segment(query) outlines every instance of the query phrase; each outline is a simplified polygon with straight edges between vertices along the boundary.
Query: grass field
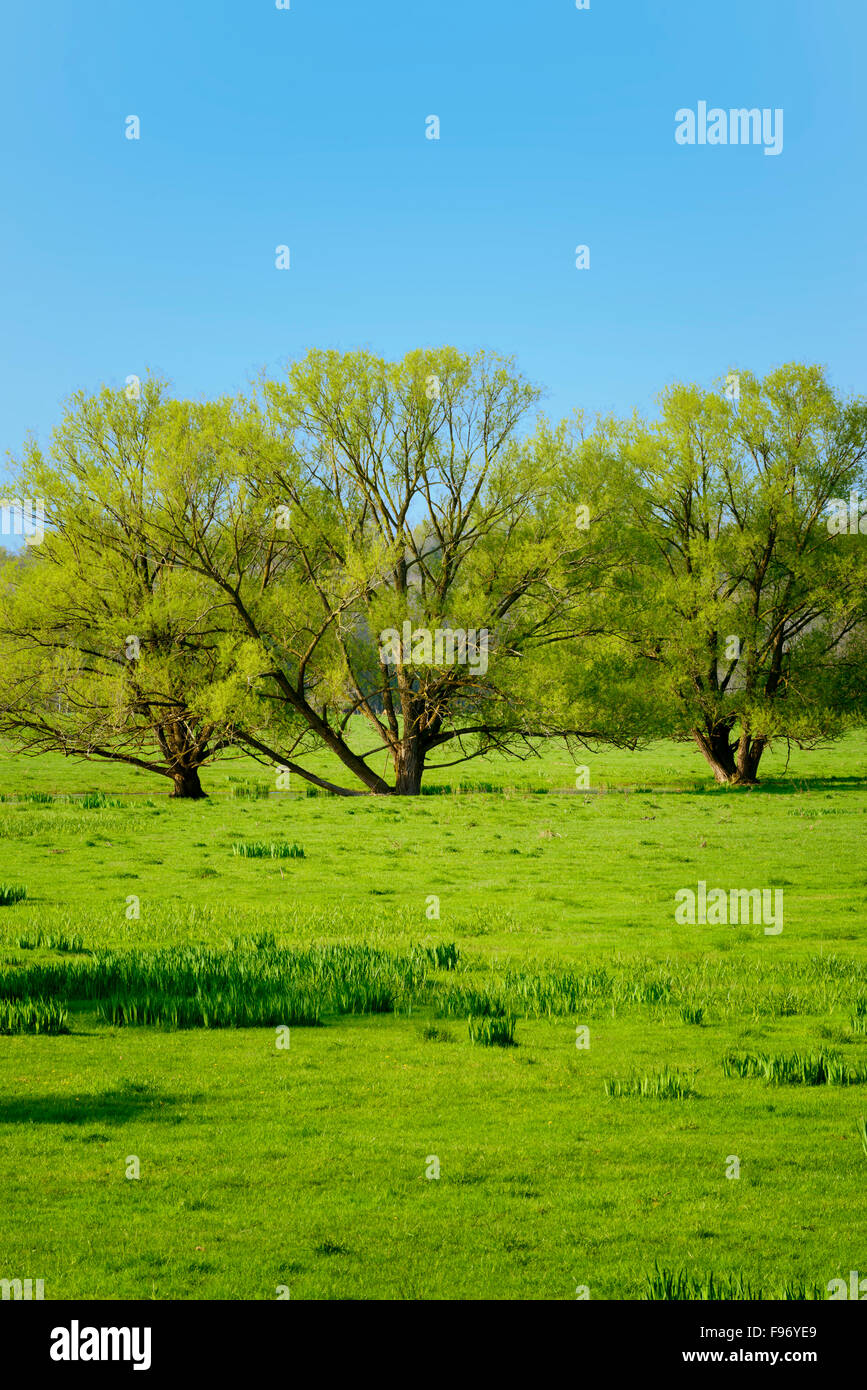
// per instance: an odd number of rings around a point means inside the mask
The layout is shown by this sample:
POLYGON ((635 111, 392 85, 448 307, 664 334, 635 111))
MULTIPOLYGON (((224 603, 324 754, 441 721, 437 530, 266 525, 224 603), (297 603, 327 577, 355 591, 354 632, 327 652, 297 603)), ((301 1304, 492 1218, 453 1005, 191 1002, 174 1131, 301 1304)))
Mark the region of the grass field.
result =
POLYGON ((825 1297, 828 1281, 867 1267, 862 1205, 867 1155, 857 1126, 867 1107, 867 859, 867 738, 862 733, 816 753, 768 757, 760 789, 716 789, 694 749, 664 744, 640 753, 586 754, 591 790, 575 792, 575 761, 561 749, 521 765, 491 758, 428 775, 434 794, 415 799, 349 799, 272 791, 275 775, 243 759, 204 770, 207 802, 170 802, 164 780, 117 765, 0 755, 0 883, 26 888, 25 899, 0 907, 0 979, 11 1031, 0 1039, 0 1157, 4 1187, 0 1277, 45 1279, 45 1298, 379 1298, 535 1298, 697 1296, 730 1277, 761 1297, 825 1297), (783 889, 785 928, 677 924, 674 893, 702 881, 727 889, 783 889), (68 1033, 18 1032, 27 999, 65 1008, 68 1033), (471 1041, 480 1019, 514 1018, 513 1047, 471 1041), (303 1000, 318 1000, 319 1023, 285 1026, 291 974, 303 1000), (161 1024, 110 1021, 122 1002, 166 1018, 161 1024), (253 1002, 269 1021, 261 1026, 205 1026, 197 1017, 229 1025, 253 1002), (191 1014, 186 1027, 171 1026, 178 1000, 191 1014))

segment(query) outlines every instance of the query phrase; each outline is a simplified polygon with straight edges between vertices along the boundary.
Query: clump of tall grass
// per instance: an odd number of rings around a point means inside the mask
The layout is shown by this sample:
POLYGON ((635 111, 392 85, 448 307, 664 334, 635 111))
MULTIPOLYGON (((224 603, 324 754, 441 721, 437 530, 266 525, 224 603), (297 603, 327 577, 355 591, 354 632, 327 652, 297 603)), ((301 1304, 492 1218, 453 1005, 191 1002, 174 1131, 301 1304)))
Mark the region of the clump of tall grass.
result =
POLYGON ((348 945, 316 946, 301 950, 277 947, 265 939, 257 949, 244 946, 226 952, 191 946, 152 950, 98 951, 84 959, 0 969, 0 992, 9 998, 27 999, 35 994, 98 1001, 100 1016, 118 1026, 160 1022, 175 1027, 232 1027, 316 1023, 328 1015, 372 1014, 412 1008, 414 1001, 427 1002, 430 991, 427 976, 430 961, 416 950, 400 955, 371 947, 348 945))
POLYGON ((296 989, 265 990, 255 995, 235 990, 227 992, 201 993, 192 997, 163 994, 118 995, 99 1002, 97 1012, 102 1020, 115 1026, 164 1025, 174 1029, 244 1027, 287 1025, 314 1026, 321 1021, 321 1003, 310 990, 296 989))
POLYGON ((417 948, 434 967, 438 969, 450 971, 455 969, 459 958, 459 951, 456 944, 452 943, 441 943, 434 946, 421 946, 417 948))
POLYGON ((644 1299, 649 1301, 660 1300, 668 1301, 739 1300, 753 1301, 761 1298, 761 1293, 750 1284, 741 1273, 735 1274, 731 1272, 721 1275, 712 1272, 697 1274, 684 1269, 675 1270, 661 1267, 656 1263, 652 1272, 645 1275, 644 1299))
POLYGON ((425 1026, 422 1032, 422 1037, 426 1041, 449 1043, 455 1041, 454 1035, 447 1029, 432 1024, 425 1026))
POLYGON ((474 1017, 491 1016, 502 1017, 510 1012, 508 1003, 505 993, 492 984, 479 987, 460 985, 450 985, 437 992, 435 998, 436 1014, 440 1017, 474 1017))
POLYGON ((802 1279, 791 1279, 784 1282, 775 1292, 772 1296, 781 1301, 824 1301, 827 1297, 827 1290, 816 1284, 808 1284, 802 1279))
POLYGON ((853 1033, 860 1034, 867 1034, 867 998, 860 996, 854 1002, 854 1013, 850 1019, 850 1028, 853 1033))
POLYGON ((265 946, 261 949, 220 950, 196 946, 174 946, 152 950, 98 951, 80 960, 61 963, 48 962, 0 969, 0 996, 27 997, 36 993, 82 999, 99 999, 122 993, 132 994, 161 993, 186 996, 235 988, 251 991, 306 982, 314 983, 323 995, 329 995, 336 987, 368 989, 373 993, 385 987, 395 995, 421 989, 426 981, 427 965, 415 952, 400 954, 361 945, 332 945, 295 949, 265 946))
POLYGON ((867 1084, 867 1065, 846 1063, 839 1052, 822 1050, 815 1053, 796 1052, 788 1056, 745 1052, 727 1054, 723 1059, 723 1070, 726 1077, 760 1078, 773 1085, 796 1084, 813 1086, 867 1084))
POLYGON ((100 790, 87 793, 81 798, 80 805, 86 809, 101 809, 109 807, 123 807, 125 804, 123 799, 115 797, 110 797, 100 790))
POLYGON ((774 1291, 764 1292, 761 1287, 753 1284, 741 1273, 728 1272, 721 1274, 710 1272, 697 1273, 684 1269, 671 1269, 659 1266, 657 1261, 652 1272, 645 1274, 644 1300, 685 1301, 723 1301, 732 1300, 759 1301, 770 1299, 793 1301, 822 1300, 825 1292, 817 1285, 809 1285, 800 1280, 789 1280, 774 1291))
POLYGON ((667 1067, 655 1074, 634 1075, 625 1079, 607 1078, 604 1082, 604 1089, 607 1096, 614 1098, 636 1097, 669 1100, 680 1100, 694 1097, 696 1093, 692 1085, 692 1079, 667 1067))
MULTIPOLYGON (((467 795, 472 794, 501 795, 508 791, 513 793, 517 789, 498 784, 485 781, 475 782, 460 781, 456 783, 425 784, 421 789, 421 794, 427 796, 467 795)), ((519 790, 531 794, 547 794, 549 788, 540 786, 528 786, 519 790)))
POLYGON ((76 954, 86 953, 87 949, 84 943, 83 938, 77 935, 68 935, 61 932, 47 933, 40 930, 33 934, 24 934, 19 936, 16 941, 17 948, 24 950, 41 949, 57 951, 61 953, 76 954))
POLYGON ((238 799, 252 799, 256 800, 269 798, 271 794, 271 788, 268 784, 260 783, 243 783, 232 786, 231 797, 238 799))
POLYGON ((515 1036, 516 1022, 514 1016, 508 1015, 500 1016, 484 1015, 476 1017, 471 1015, 467 1020, 469 1037, 471 1042, 485 1046, 509 1047, 517 1045, 515 1036))
POLYGON ((233 949, 263 951, 277 950, 277 942, 275 934, 271 931, 264 931, 256 933, 235 937, 233 941, 233 949))
POLYGON ((70 1033, 66 1004, 54 999, 33 998, 24 1000, 0 1000, 0 1035, 31 1034, 57 1035, 70 1033))
POLYGON ((305 858, 305 851, 301 846, 295 843, 254 841, 256 842, 235 842, 232 846, 233 855, 248 858, 305 858))
POLYGON ((542 971, 536 973, 507 968, 502 974, 492 974, 483 985, 457 984, 442 993, 437 1000, 438 1013, 448 1016, 513 1013, 533 1018, 562 1017, 584 1010, 589 1006, 649 1005, 662 1007, 672 1002, 674 993, 672 979, 641 965, 633 973, 626 970, 616 976, 604 967, 582 971, 542 971))
POLYGON ((54 793, 43 791, 32 791, 28 792, 8 793, 0 793, 0 803, 13 804, 23 804, 27 803, 40 805, 69 804, 72 798, 68 795, 61 793, 54 793))
POLYGON ((689 1005, 681 1006, 680 1015, 685 1023, 698 1026, 702 1025, 704 1017, 704 1008, 701 1006, 689 1005))
POLYGON ((22 901, 26 898, 27 894, 26 886, 20 885, 15 885, 8 883, 0 883, 0 906, 10 906, 22 901))

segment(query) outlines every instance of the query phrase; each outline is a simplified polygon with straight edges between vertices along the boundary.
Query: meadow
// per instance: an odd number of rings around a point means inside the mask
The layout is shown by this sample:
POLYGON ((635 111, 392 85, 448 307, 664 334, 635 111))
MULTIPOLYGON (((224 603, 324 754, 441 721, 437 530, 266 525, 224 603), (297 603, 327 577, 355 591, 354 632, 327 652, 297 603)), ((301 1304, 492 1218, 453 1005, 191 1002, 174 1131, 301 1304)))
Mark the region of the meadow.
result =
POLYGON ((867 1167, 867 863, 867 737, 861 732, 816 753, 773 751, 756 789, 718 789, 689 745, 583 755, 591 787, 576 791, 575 759, 561 747, 523 764, 495 756, 429 774, 421 798, 349 798, 274 789, 274 773, 241 757, 204 769, 205 802, 170 801, 164 780, 122 765, 0 753, 0 884, 13 891, 0 910, 0 1148, 4 1190, 0 1277, 45 1279, 45 1298, 262 1299, 825 1297, 828 1281, 867 1268, 862 1196, 867 1167), (677 924, 674 894, 701 881, 725 888, 783 888, 785 929, 677 924))

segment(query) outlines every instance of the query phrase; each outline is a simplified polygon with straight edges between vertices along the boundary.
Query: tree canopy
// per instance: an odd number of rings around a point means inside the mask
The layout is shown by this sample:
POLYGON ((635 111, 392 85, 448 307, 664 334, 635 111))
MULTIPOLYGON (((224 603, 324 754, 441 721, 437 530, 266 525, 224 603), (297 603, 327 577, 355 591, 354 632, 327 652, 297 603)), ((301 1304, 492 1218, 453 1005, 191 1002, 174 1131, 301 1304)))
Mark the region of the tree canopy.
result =
POLYGON ((176 795, 201 796, 199 769, 231 748, 342 794, 417 794, 428 766, 451 766, 493 750, 528 757, 549 737, 635 746, 649 737, 692 738, 720 781, 752 783, 764 749, 780 738, 808 747, 864 718, 867 663, 867 564, 855 497, 867 491, 867 404, 835 395, 821 368, 794 363, 760 378, 741 372, 736 402, 723 387, 675 385, 661 395, 658 419, 548 421, 539 411, 541 393, 508 358, 447 348, 412 351, 395 363, 366 352, 313 351, 245 394, 200 401, 175 399, 166 383, 149 378, 136 396, 116 389, 74 396, 45 451, 30 441, 15 466, 17 493, 44 500, 45 539, 3 566, 0 588, 0 731, 14 734, 21 748, 124 760, 171 778, 176 795), (309 757, 327 748, 346 775, 311 769, 309 757), (840 501, 857 520, 843 531, 840 501))
POLYGON ((692 737, 719 781, 753 783, 764 748, 781 738, 807 748, 864 718, 867 695, 867 552, 860 536, 834 533, 834 499, 867 492, 867 402, 838 399, 820 368, 793 364, 777 369, 761 380, 748 373, 739 374, 739 400, 728 399, 722 384, 715 391, 679 385, 663 393, 657 422, 632 422, 624 429, 622 446, 633 467, 620 620, 625 644, 642 659, 673 737, 692 737))

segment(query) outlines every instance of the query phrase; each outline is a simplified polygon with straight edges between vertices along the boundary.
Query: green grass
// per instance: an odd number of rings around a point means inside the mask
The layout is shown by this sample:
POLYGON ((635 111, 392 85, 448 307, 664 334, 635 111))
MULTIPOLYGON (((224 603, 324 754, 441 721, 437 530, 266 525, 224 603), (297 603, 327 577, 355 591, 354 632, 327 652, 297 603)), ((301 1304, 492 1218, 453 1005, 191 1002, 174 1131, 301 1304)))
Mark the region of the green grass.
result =
POLYGON ((863 1199, 867 991, 866 738, 854 736, 818 754, 773 754, 765 786, 741 793, 714 788, 691 749, 664 745, 639 754, 586 754, 592 792, 574 793, 574 761, 560 750, 525 764, 486 758, 432 778, 440 793, 416 799, 345 799, 308 793, 293 775, 292 792, 233 794, 233 787, 265 787, 265 769, 233 758, 204 772, 205 802, 169 801, 169 784, 129 768, 0 755, 0 876, 27 884, 27 895, 0 912, 0 995, 11 1019, 27 1004, 65 1012, 70 1035, 11 1033, 0 1048, 0 1150, 6 1211, 0 1276, 45 1278, 46 1297, 269 1298, 285 1283, 295 1298, 571 1298, 580 1283, 596 1298, 741 1296, 810 1297, 867 1260, 853 1215, 863 1199), (701 880, 719 887, 784 887, 785 929, 676 925, 674 893, 701 880), (481 1030, 511 1019, 519 1046, 477 1046, 468 1019, 481 1030), (305 846, 289 871, 270 846, 305 846), (125 1178, 128 1156, 140 1158, 140 1180, 125 1178), (269 847, 261 855, 233 854, 233 845, 269 847), (739 1157, 740 1178, 726 1177, 730 1156, 739 1157))
POLYGON ((26 933, 19 935, 13 943, 21 950, 42 950, 73 954, 84 953, 86 949, 82 937, 61 932, 53 933, 46 933, 40 930, 33 933, 26 933))
POLYGON ((767 1291, 755 1286, 740 1272, 696 1274, 685 1269, 671 1270, 657 1267, 646 1278, 646 1289, 644 1297, 649 1300, 742 1300, 753 1301, 766 1299, 803 1301, 824 1299, 826 1295, 820 1286, 806 1284, 801 1281, 787 1281, 780 1287, 767 1291))
POLYGON ((320 1021, 321 1003, 315 994, 296 988, 270 992, 261 990, 252 996, 235 992, 202 994, 188 997, 176 994, 113 995, 99 1004, 96 1015, 99 1019, 116 1027, 158 1025, 174 1029, 316 1025, 320 1021))
MULTIPOLYGON (((424 1027, 422 1034, 423 1038, 427 1041, 451 1043, 455 1041, 455 1035, 449 1030, 434 1024, 429 1024, 424 1027)), ((864 1151, 867 1152, 867 1146, 864 1151)))
POLYGON ((500 1016, 484 1015, 478 1018, 471 1015, 468 1019, 468 1035, 471 1042, 488 1047, 510 1047, 516 1045, 516 1020, 512 1015, 500 1016))
POLYGON ((773 1085, 794 1084, 813 1086, 824 1085, 867 1085, 867 1062, 851 1065, 846 1062, 839 1053, 823 1050, 816 1053, 796 1053, 786 1056, 749 1053, 729 1054, 724 1058, 723 1067, 726 1076, 759 1077, 773 1085))
POLYGON ((35 1034, 65 1034, 69 1032, 67 1009, 62 1003, 53 999, 47 1000, 36 997, 28 999, 0 999, 0 1035, 35 1034))
POLYGON ((702 1005, 686 1004, 681 1007, 680 1013, 682 1020, 686 1023, 700 1027, 704 1020, 704 1009, 702 1005))
POLYGON ((305 853, 302 847, 294 843, 273 842, 237 842, 233 844, 232 849, 234 855, 247 858, 305 858, 305 853))
POLYGON ((86 809, 102 809, 106 807, 116 807, 124 805, 124 801, 120 798, 107 796, 104 792, 100 791, 84 794, 81 800, 82 807, 86 809))
POLYGON ((692 1098, 696 1094, 690 1077, 665 1067, 657 1073, 632 1076, 626 1079, 606 1078, 604 1082, 605 1095, 614 1098, 633 1097, 666 1100, 682 1100, 692 1098))

